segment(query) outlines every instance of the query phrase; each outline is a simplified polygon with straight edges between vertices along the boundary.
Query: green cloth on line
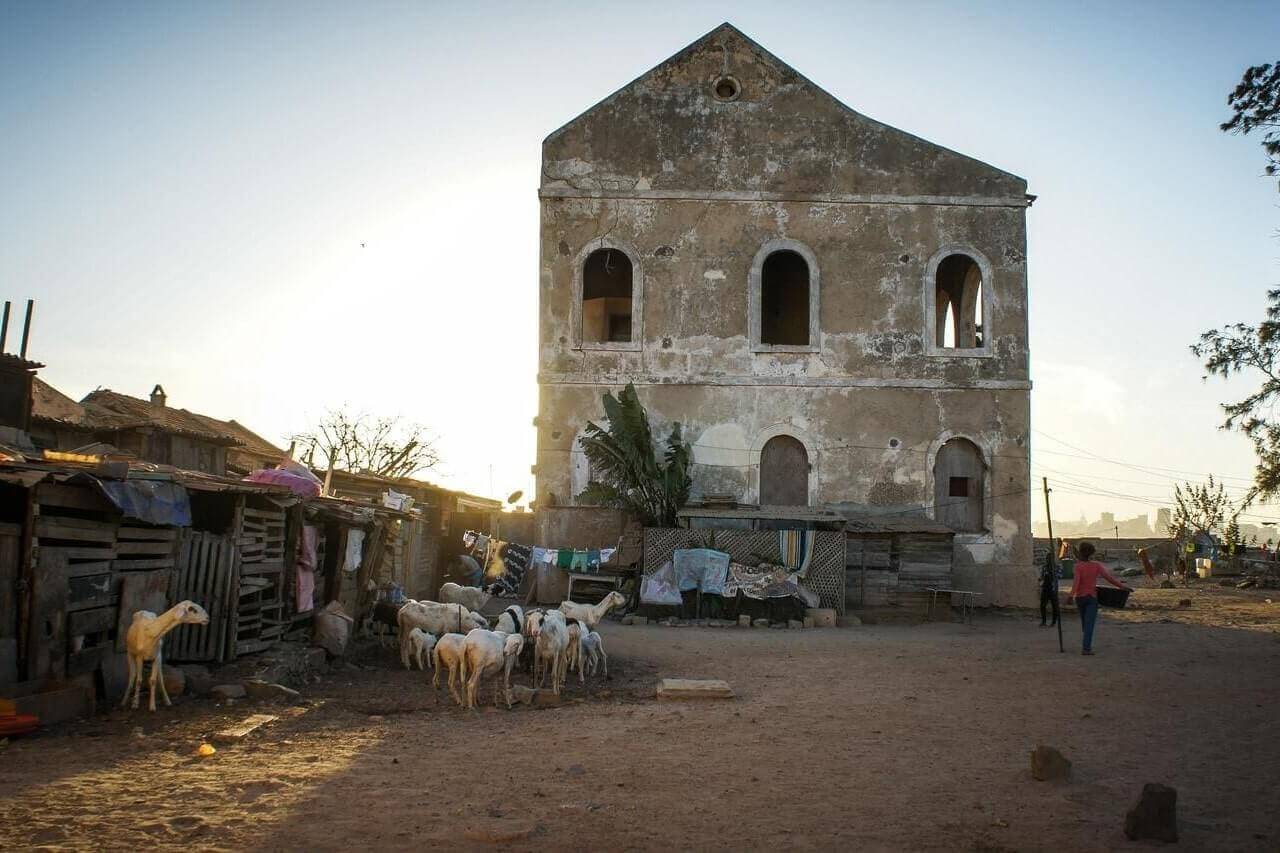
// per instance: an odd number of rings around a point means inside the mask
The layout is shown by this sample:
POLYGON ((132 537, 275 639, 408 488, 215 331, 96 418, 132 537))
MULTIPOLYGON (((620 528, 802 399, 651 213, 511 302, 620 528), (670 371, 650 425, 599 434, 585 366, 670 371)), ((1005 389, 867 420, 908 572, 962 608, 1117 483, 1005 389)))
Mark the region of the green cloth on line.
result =
POLYGON ((574 555, 573 549, 559 549, 556 562, 557 567, 568 570, 571 567, 574 555))

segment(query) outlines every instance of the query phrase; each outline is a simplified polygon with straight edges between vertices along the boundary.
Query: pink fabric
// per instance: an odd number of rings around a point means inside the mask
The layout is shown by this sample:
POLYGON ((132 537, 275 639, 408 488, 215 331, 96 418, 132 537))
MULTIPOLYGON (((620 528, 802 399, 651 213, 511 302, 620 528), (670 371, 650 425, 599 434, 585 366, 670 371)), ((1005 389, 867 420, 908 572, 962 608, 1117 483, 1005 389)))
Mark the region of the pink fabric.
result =
POLYGON ((1100 576, 1116 587, 1122 589, 1127 588, 1123 582, 1113 576, 1103 564, 1095 561, 1077 562, 1073 569, 1073 583, 1070 596, 1074 598, 1087 597, 1096 597, 1097 581, 1100 576))
POLYGON ((297 566, 296 601, 296 612, 303 613, 311 611, 314 606, 315 572, 317 560, 319 530, 314 526, 303 526, 300 536, 297 566))
POLYGON ((301 497, 308 498, 319 497, 321 490, 321 484, 313 478, 309 478, 281 469, 260 469, 249 474, 243 479, 249 482, 270 484, 288 487, 295 494, 301 497))

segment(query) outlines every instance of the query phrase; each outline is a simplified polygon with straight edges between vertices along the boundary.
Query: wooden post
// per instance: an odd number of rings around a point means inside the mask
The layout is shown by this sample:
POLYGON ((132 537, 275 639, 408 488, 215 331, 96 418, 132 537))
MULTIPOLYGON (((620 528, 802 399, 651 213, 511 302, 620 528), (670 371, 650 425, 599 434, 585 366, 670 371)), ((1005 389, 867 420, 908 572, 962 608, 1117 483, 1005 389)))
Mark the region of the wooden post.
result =
POLYGON ((1058 613, 1057 624, 1060 653, 1064 652, 1062 629, 1063 613, 1058 599, 1060 595, 1058 586, 1057 573, 1057 555, 1055 549, 1055 541, 1052 529, 1052 522, 1049 498, 1050 489, 1047 484, 1047 477, 1042 478, 1049 537, 1049 557, 1054 569, 1054 576, 1053 581, 1054 587, 1053 592, 1055 599, 1054 606, 1058 613))

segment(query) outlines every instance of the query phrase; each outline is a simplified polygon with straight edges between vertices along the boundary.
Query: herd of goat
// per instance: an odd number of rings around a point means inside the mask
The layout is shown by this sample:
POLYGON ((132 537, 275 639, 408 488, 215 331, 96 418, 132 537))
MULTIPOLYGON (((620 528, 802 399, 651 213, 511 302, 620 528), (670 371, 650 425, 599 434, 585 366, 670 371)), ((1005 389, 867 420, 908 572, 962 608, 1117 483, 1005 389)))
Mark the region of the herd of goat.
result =
POLYGON ((421 670, 425 659, 434 670, 433 686, 439 689, 441 672, 447 669, 449 694, 465 708, 476 708, 481 681, 494 678, 494 705, 504 698, 509 709, 512 703, 511 674, 522 656, 538 689, 550 675, 552 691, 559 694, 569 672, 576 667, 581 682, 601 669, 608 676, 607 656, 597 626, 611 609, 625 605, 625 596, 613 591, 595 606, 565 601, 556 609, 526 611, 518 605, 510 605, 499 615, 491 631, 488 620, 478 612, 490 596, 479 588, 447 583, 440 590, 441 602, 408 600, 395 613, 401 661, 409 669, 415 659, 421 670))

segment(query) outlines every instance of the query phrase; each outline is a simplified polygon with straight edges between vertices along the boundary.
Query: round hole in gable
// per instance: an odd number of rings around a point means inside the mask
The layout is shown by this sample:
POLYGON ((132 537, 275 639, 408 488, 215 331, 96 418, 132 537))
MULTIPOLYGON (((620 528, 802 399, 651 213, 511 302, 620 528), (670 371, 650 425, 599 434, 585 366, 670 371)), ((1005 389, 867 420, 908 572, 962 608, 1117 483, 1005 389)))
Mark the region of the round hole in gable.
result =
POLYGON ((713 92, 715 97, 722 102, 728 102, 736 100, 739 96, 741 92, 741 87, 737 80, 729 76, 718 78, 713 85, 713 92))
POLYGON ((888 443, 890 448, 897 449, 900 445, 900 440, 896 438, 891 438, 888 443))

